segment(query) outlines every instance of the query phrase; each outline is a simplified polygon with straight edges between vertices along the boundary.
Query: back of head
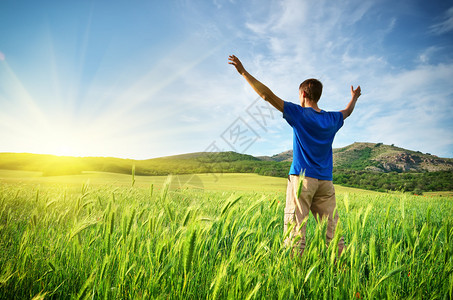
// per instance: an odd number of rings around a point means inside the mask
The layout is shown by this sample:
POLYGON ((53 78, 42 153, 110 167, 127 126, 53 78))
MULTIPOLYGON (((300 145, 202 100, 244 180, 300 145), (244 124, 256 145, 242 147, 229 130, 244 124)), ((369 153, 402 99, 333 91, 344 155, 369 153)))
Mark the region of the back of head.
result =
POLYGON ((321 96, 322 92, 323 85, 322 84, 319 80, 312 78, 306 80, 300 84, 299 90, 300 92, 305 91, 306 95, 306 97, 310 99, 315 102, 317 103, 321 96))

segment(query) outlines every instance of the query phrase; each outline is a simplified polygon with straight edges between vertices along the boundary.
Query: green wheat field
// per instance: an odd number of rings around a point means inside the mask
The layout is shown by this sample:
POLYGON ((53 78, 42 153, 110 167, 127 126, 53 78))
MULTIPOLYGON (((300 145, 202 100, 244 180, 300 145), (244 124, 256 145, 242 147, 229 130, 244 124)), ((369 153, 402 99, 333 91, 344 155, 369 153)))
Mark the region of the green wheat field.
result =
POLYGON ((286 179, 250 174, 213 174, 160 177, 147 177, 102 173, 87 173, 75 176, 42 177, 38 173, 0 170, 0 299, 311 299, 453 299, 453 198, 449 193, 418 196, 399 193, 378 193, 337 186, 337 203, 340 219, 334 242, 343 234, 347 247, 340 258, 337 254, 336 242, 325 245, 325 223, 316 224, 312 216, 308 220, 306 249, 302 257, 292 256, 291 249, 284 246, 283 213, 285 202, 286 179))

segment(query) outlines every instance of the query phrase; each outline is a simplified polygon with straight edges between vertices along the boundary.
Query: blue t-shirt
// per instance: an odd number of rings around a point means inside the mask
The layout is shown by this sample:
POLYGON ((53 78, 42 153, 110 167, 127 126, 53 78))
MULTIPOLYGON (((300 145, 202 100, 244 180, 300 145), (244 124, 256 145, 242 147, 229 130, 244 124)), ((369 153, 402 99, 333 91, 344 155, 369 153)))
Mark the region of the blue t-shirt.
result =
POLYGON ((293 129, 293 159, 289 174, 300 175, 305 169, 305 176, 315 178, 322 180, 332 180, 332 172, 333 168, 332 155, 332 145, 336 132, 343 126, 343 116, 341 112, 327 112, 322 110, 319 112, 310 107, 305 108, 290 102, 285 101, 284 104, 283 116, 293 129))

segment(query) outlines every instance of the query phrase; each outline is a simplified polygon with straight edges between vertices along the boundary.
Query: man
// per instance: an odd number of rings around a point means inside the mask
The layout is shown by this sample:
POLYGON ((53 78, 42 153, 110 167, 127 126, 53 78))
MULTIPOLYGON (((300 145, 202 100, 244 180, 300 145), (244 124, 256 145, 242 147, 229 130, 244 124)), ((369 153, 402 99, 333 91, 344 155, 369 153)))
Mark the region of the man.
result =
MULTIPOLYGON (((335 134, 342 126, 344 121, 353 111, 356 103, 361 94, 360 85, 355 90, 351 87, 352 98, 345 109, 338 112, 325 112, 317 106, 322 93, 322 83, 315 79, 305 80, 299 87, 300 106, 293 103, 284 101, 278 97, 267 87, 247 72, 240 61, 236 56, 230 55, 229 61, 263 99, 283 113, 283 117, 293 129, 293 159, 288 178, 284 224, 285 233, 290 225, 296 223, 289 238, 284 242, 288 243, 296 234, 301 237, 296 246, 300 255, 305 250, 305 239, 306 223, 301 227, 311 210, 317 221, 322 218, 327 218, 327 229, 326 238, 328 243, 333 239, 335 228, 338 221, 338 213, 333 216, 336 207, 335 192, 332 180, 332 145, 335 134), (298 192, 300 183, 303 189, 298 192)), ((344 247, 344 240, 341 236, 338 246, 339 256, 342 252, 344 247)))

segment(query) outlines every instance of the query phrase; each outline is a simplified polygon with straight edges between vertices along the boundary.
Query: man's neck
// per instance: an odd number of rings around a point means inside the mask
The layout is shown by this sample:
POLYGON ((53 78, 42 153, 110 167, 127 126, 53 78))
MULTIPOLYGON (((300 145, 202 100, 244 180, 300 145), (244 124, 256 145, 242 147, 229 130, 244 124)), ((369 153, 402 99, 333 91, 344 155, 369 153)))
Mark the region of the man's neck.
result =
POLYGON ((317 111, 318 112, 322 111, 321 110, 318 106, 316 102, 310 101, 309 99, 305 98, 304 98, 302 102, 302 107, 310 107, 317 111))

